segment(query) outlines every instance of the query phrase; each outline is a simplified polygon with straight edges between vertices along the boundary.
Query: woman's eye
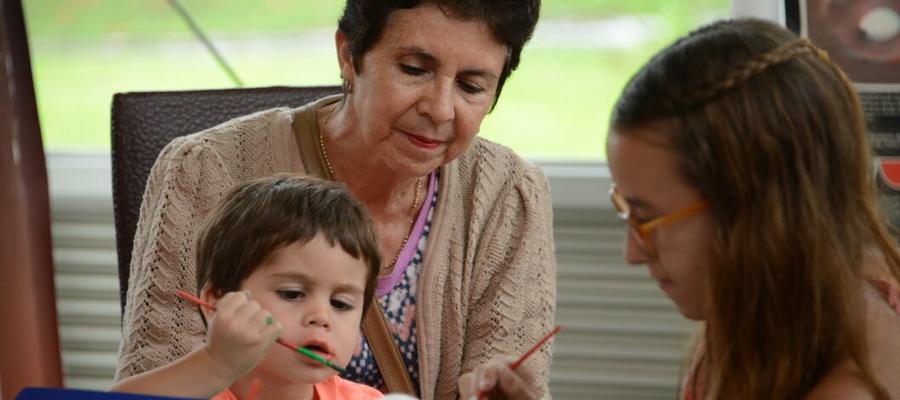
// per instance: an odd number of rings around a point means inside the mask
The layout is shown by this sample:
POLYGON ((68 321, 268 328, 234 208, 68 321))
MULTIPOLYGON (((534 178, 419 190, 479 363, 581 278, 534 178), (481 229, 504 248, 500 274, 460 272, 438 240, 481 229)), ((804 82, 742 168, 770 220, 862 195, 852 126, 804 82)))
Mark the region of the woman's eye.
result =
POLYGON ((464 92, 471 94, 475 94, 483 92, 484 90, 483 88, 477 85, 461 80, 457 82, 459 86, 464 92))
POLYGON ((409 75, 417 76, 425 74, 426 72, 424 69, 416 67, 411 65, 405 64, 400 64, 400 67, 403 72, 409 75))
POLYGON ((291 300, 295 300, 303 297, 303 292, 298 290, 278 290, 277 292, 279 296, 280 297, 284 299, 291 300))
POLYGON ((331 301, 331 305, 337 309, 340 310, 345 311, 353 309, 353 305, 344 301, 335 299, 331 301))

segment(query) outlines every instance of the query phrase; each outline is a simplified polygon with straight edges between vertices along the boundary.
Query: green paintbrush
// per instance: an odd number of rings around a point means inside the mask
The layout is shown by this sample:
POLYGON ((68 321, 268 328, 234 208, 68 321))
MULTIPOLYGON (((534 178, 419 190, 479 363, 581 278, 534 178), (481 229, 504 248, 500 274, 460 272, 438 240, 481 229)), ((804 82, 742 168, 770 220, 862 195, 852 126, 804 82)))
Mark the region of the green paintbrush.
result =
MULTIPOLYGON (((293 346, 282 339, 277 337, 276 342, 286 347, 318 362, 327 367, 331 368, 340 373, 344 373, 344 369, 334 364, 308 349, 301 346, 293 346)), ((212 311, 216 311, 216 307, 182 290, 176 290, 176 294, 183 299, 200 306, 205 307, 212 311)))

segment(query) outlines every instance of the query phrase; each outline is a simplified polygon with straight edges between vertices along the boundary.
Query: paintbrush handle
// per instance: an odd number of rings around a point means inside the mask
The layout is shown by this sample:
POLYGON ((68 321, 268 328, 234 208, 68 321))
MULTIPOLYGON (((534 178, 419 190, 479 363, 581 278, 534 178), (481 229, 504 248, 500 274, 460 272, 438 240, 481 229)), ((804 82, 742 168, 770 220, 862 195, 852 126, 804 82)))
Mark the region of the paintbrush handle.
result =
POLYGON ((206 308, 212 311, 216 311, 216 307, 189 293, 185 291, 181 290, 176 290, 175 292, 177 296, 183 299, 195 304, 206 308))
POLYGON ((288 343, 279 337, 276 341, 280 344, 286 347, 318 362, 340 373, 345 373, 344 369, 338 366, 323 358, 317 354, 304 347, 300 346, 294 346, 288 343))
MULTIPOLYGON (((184 291, 180 290, 176 290, 176 295, 190 302, 206 308, 212 311, 216 311, 216 307, 184 291)), ((296 350, 294 346, 291 345, 279 337, 276 340, 276 342, 292 350, 296 350)))
MULTIPOLYGON (((281 338, 280 337, 276 339, 277 343, 291 350, 299 353, 341 373, 343 373, 345 369, 339 367, 304 348, 300 346, 295 346, 290 344, 281 338)), ((176 295, 190 302, 206 308, 212 311, 216 311, 216 307, 189 293, 181 290, 176 290, 176 295)))
POLYGON ((551 338, 561 330, 561 326, 557 324, 552 331, 547 334, 527 351, 510 365, 510 369, 515 370, 529 357, 551 338))
MULTIPOLYGON (((516 360, 509 364, 509 368, 514 371, 529 357, 540 348, 540 347, 561 330, 561 326, 557 324, 557 326, 543 337, 528 350, 524 353, 516 360)), ((487 391, 479 391, 477 398, 480 399, 486 398, 487 391)))

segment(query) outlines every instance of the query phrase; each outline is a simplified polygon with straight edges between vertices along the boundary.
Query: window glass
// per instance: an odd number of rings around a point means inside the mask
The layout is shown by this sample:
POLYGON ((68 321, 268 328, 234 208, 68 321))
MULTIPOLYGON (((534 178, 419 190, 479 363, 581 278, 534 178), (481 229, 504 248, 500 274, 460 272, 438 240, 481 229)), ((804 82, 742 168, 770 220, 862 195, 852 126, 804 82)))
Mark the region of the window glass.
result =
MULTIPOLYGON (((178 10, 183 9, 212 42, 245 86, 340 84, 333 35, 343 2, 318 0, 23 0, 29 34, 33 71, 45 146, 50 150, 109 150, 110 99, 116 92, 225 88, 236 86, 194 34, 178 10)), ((513 148, 526 157, 543 160, 603 160, 606 125, 612 104, 628 78, 653 52, 702 23, 728 14, 728 0, 614 0, 544 0, 541 20, 533 40, 526 46, 520 66, 507 83, 497 108, 484 122, 480 134, 513 148)))

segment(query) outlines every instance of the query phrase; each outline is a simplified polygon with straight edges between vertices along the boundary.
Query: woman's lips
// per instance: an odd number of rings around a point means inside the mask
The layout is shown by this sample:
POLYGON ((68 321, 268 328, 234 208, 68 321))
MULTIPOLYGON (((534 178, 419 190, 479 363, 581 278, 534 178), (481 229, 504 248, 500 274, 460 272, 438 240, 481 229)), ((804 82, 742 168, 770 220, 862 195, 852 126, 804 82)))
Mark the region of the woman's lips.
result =
POLYGON ((407 132, 403 132, 411 143, 412 143, 418 147, 431 150, 436 148, 440 146, 443 142, 426 138, 421 136, 412 134, 407 132))

